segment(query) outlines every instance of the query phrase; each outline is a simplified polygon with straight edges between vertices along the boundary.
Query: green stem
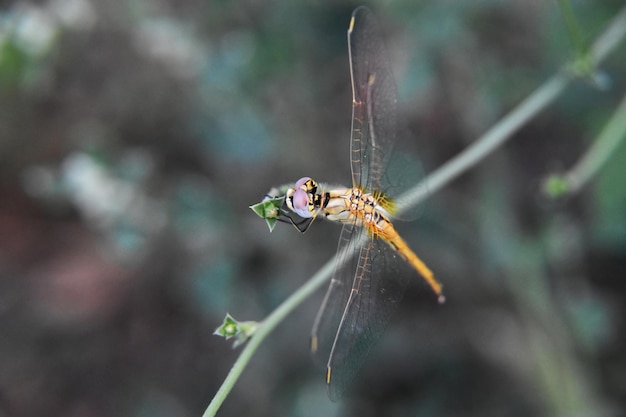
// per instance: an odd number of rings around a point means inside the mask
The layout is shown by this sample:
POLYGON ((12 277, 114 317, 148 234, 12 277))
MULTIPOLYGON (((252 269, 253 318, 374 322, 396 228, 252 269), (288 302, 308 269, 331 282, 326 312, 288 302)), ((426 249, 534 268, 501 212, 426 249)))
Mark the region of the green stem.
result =
MULTIPOLYGON (((567 71, 560 71, 543 84, 465 150, 435 171, 419 184, 401 196, 396 201, 399 213, 413 207, 448 184, 457 177, 478 163, 505 142, 522 126, 546 107, 562 93, 571 79, 567 71)), ((626 6, 614 18, 609 26, 597 39, 592 46, 589 54, 594 66, 598 65, 622 40, 626 34, 626 6)))
POLYGON ((620 11, 612 20, 610 24, 596 40, 592 46, 590 52, 590 58, 596 66, 605 59, 608 54, 621 42, 626 34, 626 6, 620 10, 620 11))
POLYGON ((211 417, 215 415, 254 353, 265 338, 281 322, 305 299, 327 282, 335 267, 335 259, 333 258, 327 262, 318 272, 301 287, 289 297, 260 324, 254 334, 248 342, 231 369, 222 385, 203 414, 203 417, 211 417))
POLYGON ((598 138, 588 152, 584 154, 578 162, 565 176, 567 193, 577 193, 599 170, 607 161, 621 143, 626 137, 626 95, 598 138))
POLYGON ((522 126, 540 112, 557 97, 565 88, 571 79, 562 72, 552 77, 496 124, 468 148, 436 170, 417 186, 399 197, 396 201, 399 213, 411 208, 439 190, 463 173, 478 163, 500 146, 508 139, 522 126))
MULTIPOLYGON (((490 154, 525 123, 551 103, 565 88, 569 80, 562 72, 551 78, 471 146, 402 196, 398 202, 399 210, 408 209, 442 188, 454 179, 490 154)), ((222 385, 204 413, 203 417, 214 416, 257 349, 270 332, 296 307, 329 279, 335 267, 334 257, 324 265, 313 277, 286 300, 260 324, 254 335, 249 341, 234 364, 222 385)), ((596 65, 622 40, 626 31, 626 6, 613 20, 611 24, 592 46, 590 56, 596 65)))
POLYGON ((577 56, 580 57, 585 53, 585 47, 578 23, 573 12, 569 0, 559 0, 560 9, 563 15, 564 21, 577 56))

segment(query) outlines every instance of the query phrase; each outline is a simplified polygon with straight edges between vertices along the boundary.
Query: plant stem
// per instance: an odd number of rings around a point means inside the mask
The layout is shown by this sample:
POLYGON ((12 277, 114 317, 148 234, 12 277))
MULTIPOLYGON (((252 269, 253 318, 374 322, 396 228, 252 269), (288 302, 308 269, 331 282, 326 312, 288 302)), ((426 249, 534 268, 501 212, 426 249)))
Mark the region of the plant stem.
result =
POLYGON ((590 51, 590 58, 595 65, 597 65, 606 58, 606 57, 623 39, 626 34, 626 6, 620 10, 620 11, 612 20, 610 24, 596 40, 593 44, 590 51))
POLYGON ((419 184, 399 197, 396 201, 399 213, 411 208, 439 190, 470 168, 477 164, 512 136, 517 130, 541 111, 557 97, 566 87, 571 78, 562 72, 551 78, 541 86, 532 94, 523 101, 468 148, 435 171, 419 184))
POLYGON ((265 338, 273 329, 287 317, 289 313, 293 310, 305 299, 327 282, 335 267, 335 259, 332 258, 310 279, 290 296, 259 325, 254 335, 248 342, 231 369, 225 380, 204 413, 202 417, 211 417, 215 415, 254 353, 265 338))
MULTIPOLYGON (((518 129, 535 116, 560 95, 571 80, 567 71, 562 70, 543 84, 465 150, 435 171, 419 184, 399 197, 396 202, 400 214, 404 211, 416 205, 445 186, 457 177, 478 163, 512 136, 518 129)), ((607 28, 597 39, 592 46, 589 55, 595 67, 616 47, 626 34, 626 6, 615 17, 607 28)))
POLYGON ((568 30, 571 41, 575 50, 576 56, 580 56, 584 54, 585 48, 579 26, 572 10, 569 0, 559 0, 560 9, 561 9, 567 30, 568 30))
POLYGON ((626 136, 626 95, 591 148, 584 154, 573 168, 565 175, 566 185, 566 189, 568 193, 575 193, 579 191, 602 166, 606 163, 615 150, 626 136))

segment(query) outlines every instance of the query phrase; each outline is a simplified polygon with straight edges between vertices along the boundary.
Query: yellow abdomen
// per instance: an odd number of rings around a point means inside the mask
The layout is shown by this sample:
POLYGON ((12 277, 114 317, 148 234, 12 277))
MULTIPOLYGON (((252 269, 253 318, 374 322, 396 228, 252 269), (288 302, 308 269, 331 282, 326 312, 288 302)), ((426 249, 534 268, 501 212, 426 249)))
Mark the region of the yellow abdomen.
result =
POLYGON ((366 224, 371 233, 379 238, 383 239, 394 249, 421 275, 430 286, 438 297, 438 302, 442 303, 446 300, 442 292, 442 286, 436 279, 433 273, 417 255, 410 249, 408 245, 397 232, 391 222, 385 217, 381 216, 377 222, 366 224))

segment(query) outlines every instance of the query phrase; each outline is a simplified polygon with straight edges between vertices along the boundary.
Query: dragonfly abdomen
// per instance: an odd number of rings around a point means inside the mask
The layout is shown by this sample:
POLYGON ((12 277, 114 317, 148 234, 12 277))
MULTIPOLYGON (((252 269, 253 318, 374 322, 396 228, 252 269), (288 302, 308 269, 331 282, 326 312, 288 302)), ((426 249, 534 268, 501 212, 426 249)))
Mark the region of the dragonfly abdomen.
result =
POLYGON ((410 248, 404 240, 397 232, 390 221, 386 219, 384 223, 382 223, 383 227, 378 227, 376 232, 378 237, 382 238, 406 260, 424 279, 438 296, 439 303, 443 303, 445 298, 442 292, 442 286, 436 279, 433 273, 415 253, 410 248))

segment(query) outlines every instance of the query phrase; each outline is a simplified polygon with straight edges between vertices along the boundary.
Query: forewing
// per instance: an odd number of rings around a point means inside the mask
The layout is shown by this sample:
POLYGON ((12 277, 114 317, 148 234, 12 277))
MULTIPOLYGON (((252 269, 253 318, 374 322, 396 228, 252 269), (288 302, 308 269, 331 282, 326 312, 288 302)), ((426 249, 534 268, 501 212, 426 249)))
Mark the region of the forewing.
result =
POLYGON ((389 61, 377 22, 371 12, 366 7, 359 7, 354 11, 348 32, 349 56, 353 95, 353 108, 351 150, 351 163, 353 186, 360 186, 369 191, 380 188, 383 175, 396 138, 396 112, 397 92, 389 61))

